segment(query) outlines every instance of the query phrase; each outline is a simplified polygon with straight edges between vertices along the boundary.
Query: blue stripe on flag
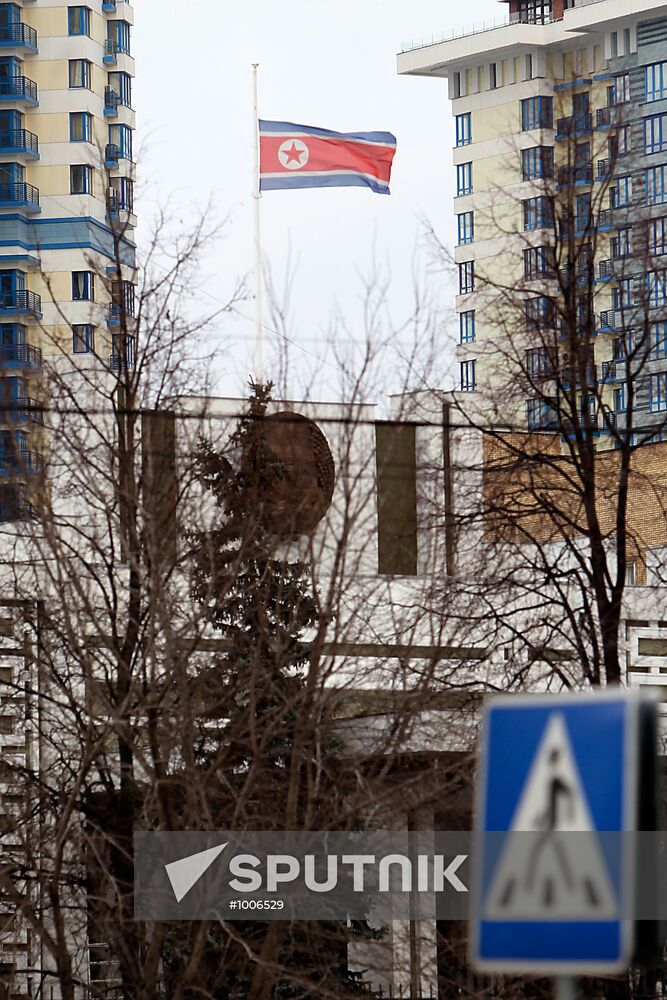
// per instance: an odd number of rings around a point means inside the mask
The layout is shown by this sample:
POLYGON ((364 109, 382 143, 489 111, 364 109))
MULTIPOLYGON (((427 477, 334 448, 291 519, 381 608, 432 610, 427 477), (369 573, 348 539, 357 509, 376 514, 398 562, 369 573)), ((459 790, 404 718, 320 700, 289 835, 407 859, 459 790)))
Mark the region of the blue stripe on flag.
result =
POLYGON ((296 176, 292 175, 281 177, 260 178, 260 191, 277 190, 287 190, 301 188, 308 188, 360 186, 369 187, 376 193, 385 194, 391 194, 387 182, 373 179, 369 177, 353 173, 348 174, 322 175, 311 175, 300 173, 296 176))
POLYGON ((315 127, 299 125, 294 123, 259 120, 259 133, 300 133, 327 138, 346 140, 359 140, 379 143, 396 147, 397 139, 392 133, 375 131, 371 132, 342 133, 315 127))

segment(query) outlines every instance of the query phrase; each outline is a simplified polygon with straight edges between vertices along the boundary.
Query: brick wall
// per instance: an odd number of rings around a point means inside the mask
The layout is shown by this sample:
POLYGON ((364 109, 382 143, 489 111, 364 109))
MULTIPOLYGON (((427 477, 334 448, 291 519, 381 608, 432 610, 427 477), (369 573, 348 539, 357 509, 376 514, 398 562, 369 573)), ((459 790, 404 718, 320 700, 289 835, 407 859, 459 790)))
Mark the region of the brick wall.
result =
MULTIPOLYGON (((551 434, 513 434, 500 439, 486 438, 484 449, 484 495, 487 537, 513 542, 544 542, 583 532, 585 523, 582 479, 571 458, 562 454, 559 436, 551 434)), ((667 546, 667 441, 643 446, 634 452, 630 476, 627 515, 628 557, 637 561, 637 583, 646 583, 646 553, 648 549, 667 546)), ((605 538, 615 538, 619 477, 619 452, 610 450, 596 453, 594 467, 597 515, 605 538)))

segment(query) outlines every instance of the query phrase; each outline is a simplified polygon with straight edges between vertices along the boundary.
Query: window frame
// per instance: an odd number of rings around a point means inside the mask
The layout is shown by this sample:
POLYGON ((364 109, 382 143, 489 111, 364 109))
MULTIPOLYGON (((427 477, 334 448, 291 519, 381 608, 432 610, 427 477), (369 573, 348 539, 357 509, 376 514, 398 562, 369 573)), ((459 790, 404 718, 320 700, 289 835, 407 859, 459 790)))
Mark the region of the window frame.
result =
POLYGON ((474 243, 474 212, 471 210, 457 214, 458 246, 474 243))
POLYGON ((651 373, 649 384, 650 408, 650 413, 663 412, 667 412, 667 372, 651 373))
POLYGON ((68 14, 68 37, 79 37, 84 36, 91 37, 91 9, 84 5, 76 5, 74 6, 68 6, 67 10, 68 14), (74 13, 78 14, 78 26, 79 30, 72 30, 72 22, 74 13))
POLYGON ((91 143, 93 140, 93 118, 92 113, 85 111, 77 111, 69 113, 70 135, 70 142, 87 142, 91 143), (80 115, 82 124, 82 136, 77 138, 74 134, 74 130, 73 126, 75 119, 80 115))
POLYGON ((68 89, 91 89, 92 71, 92 62, 87 59, 70 59, 68 62, 68 89), (72 83, 73 75, 73 67, 80 65, 82 70, 81 77, 82 83, 72 83))
POLYGON ((468 359, 459 363, 460 373, 460 392, 472 392, 477 391, 476 370, 476 359, 468 359))
POLYGON ((93 170, 91 164, 70 164, 70 195, 93 195, 93 170), (74 170, 83 170, 82 178, 84 178, 82 190, 76 190, 74 184, 74 170))
POLYGON ((455 116, 456 144, 456 148, 472 144, 472 116, 471 112, 466 112, 455 116))
POLYGON ((466 163, 458 164, 456 168, 457 192, 457 197, 467 195, 473 193, 472 173, 473 161, 467 161, 466 163))
POLYGON ((94 353, 95 347, 95 326, 91 323, 83 324, 72 324, 72 353, 77 354, 89 354, 94 353))
POLYGON ((476 310, 465 310, 459 313, 459 344, 476 343, 476 310))
POLYGON ((84 270, 86 271, 72 271, 72 301, 95 301, 95 284, 94 280, 95 276, 95 272, 84 270), (82 279, 83 294, 77 294, 78 291, 77 286, 81 277, 82 279))
POLYGON ((459 289, 459 295, 472 294, 475 290, 475 262, 472 260, 458 263, 459 289))
POLYGON ((644 98, 647 103, 652 103, 667 98, 667 61, 662 61, 649 64, 645 67, 644 82, 644 98))

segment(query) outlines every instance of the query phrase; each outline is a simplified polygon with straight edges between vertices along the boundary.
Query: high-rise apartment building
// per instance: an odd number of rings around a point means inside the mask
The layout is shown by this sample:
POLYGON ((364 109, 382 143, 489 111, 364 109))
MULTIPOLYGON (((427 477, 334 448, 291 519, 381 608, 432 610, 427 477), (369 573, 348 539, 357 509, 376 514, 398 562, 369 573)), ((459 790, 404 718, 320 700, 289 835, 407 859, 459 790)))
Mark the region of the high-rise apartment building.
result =
POLYGON ((133 139, 135 120, 132 102, 134 63, 131 53, 132 6, 124 0, 93 0, 87 5, 68 5, 57 0, 25 0, 21 3, 0 3, 0 396, 0 521, 20 518, 30 510, 30 480, 41 467, 40 414, 49 394, 41 374, 45 364, 114 369, 115 357, 132 355, 132 343, 119 353, 119 317, 134 314, 133 177, 133 139))
POLYGON ((631 425, 644 441, 663 436, 667 413, 667 3, 645 0, 510 0, 508 15, 498 25, 406 48, 398 57, 399 73, 448 79, 455 120, 455 151, 458 293, 458 373, 460 390, 490 401, 530 429, 555 426, 550 399, 568 388, 567 366, 578 368, 570 378, 578 393, 577 402, 604 444, 617 429, 631 425), (581 352, 575 367, 573 347, 585 343, 590 355, 582 375, 581 352), (512 372, 516 375, 513 393, 502 394, 512 372), (566 299, 573 307, 574 323, 567 323, 566 299))

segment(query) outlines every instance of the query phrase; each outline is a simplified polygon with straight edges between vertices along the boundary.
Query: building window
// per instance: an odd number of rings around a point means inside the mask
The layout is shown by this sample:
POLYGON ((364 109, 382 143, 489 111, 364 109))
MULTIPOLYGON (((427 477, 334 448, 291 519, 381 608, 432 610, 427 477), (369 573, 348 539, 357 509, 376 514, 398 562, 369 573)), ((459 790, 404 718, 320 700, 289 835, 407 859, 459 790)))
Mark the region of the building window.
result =
POLYGON ((667 151, 667 114, 660 114, 644 119, 644 150, 646 154, 667 151))
POLYGON ((136 347, 135 337, 133 335, 121 334, 114 334, 112 337, 112 352, 110 360, 110 367, 117 369, 131 369, 135 368, 136 347))
POLYGON ((73 353, 94 353, 94 333, 95 327, 91 324, 76 324, 72 326, 73 340, 73 353))
POLYGON ((539 128, 553 128, 553 98, 549 97, 537 96, 524 99, 521 102, 521 126, 523 131, 526 131, 539 128))
POLYGON ((553 178, 554 174, 554 151, 553 147, 537 146, 522 150, 522 180, 527 181, 539 178, 553 178))
POLYGON ((455 71, 452 75, 452 98, 457 99, 461 97, 461 72, 455 71))
POLYGON ((618 32, 612 31, 610 35, 610 42, 611 58, 618 58, 618 32))
POLYGON ((649 272, 646 276, 646 284, 648 303, 649 307, 659 307, 667 304, 667 270, 649 272))
POLYGON ((110 186, 108 194, 109 207, 113 210, 121 209, 126 211, 133 212, 134 207, 133 202, 133 180, 126 178, 117 178, 110 178, 110 186))
POLYGON ((650 408, 651 412, 662 412, 667 411, 667 372, 650 375, 650 408))
POLYGON ((68 8, 68 33, 70 36, 79 35, 85 35, 90 36, 90 20, 91 10, 85 6, 74 6, 68 8))
POLYGON ((615 183, 610 192, 611 208, 619 208, 631 206, 632 201, 632 177, 630 175, 621 177, 615 179, 615 183))
POLYGON ((459 294, 465 294, 475 291, 474 260, 458 264, 459 284, 459 294))
POLYGON ((544 196, 529 199, 522 201, 523 215, 523 226, 524 230, 531 230, 541 228, 551 228, 554 224, 554 204, 552 199, 544 196))
POLYGON ((619 229, 616 236, 611 239, 611 248, 612 258, 616 259, 632 256, 632 227, 624 227, 619 229))
POLYGON ((457 215, 458 228, 458 241, 459 245, 472 243, 474 240, 474 215, 472 211, 462 213, 457 215))
POLYGON ((612 306, 615 311, 619 311, 627 308, 631 308, 634 302, 634 292, 633 279, 629 277, 620 280, 616 286, 612 290, 612 306))
POLYGON ((648 247, 650 255, 661 256, 667 254, 667 218, 664 217, 659 219, 653 220, 649 223, 648 240, 648 247))
POLYGON ((547 374, 551 369, 548 349, 544 347, 525 350, 525 370, 527 375, 532 378, 547 374))
POLYGON ((550 298, 546 296, 536 296, 524 300, 524 310, 526 322, 526 329, 528 333, 549 329, 553 329, 555 325, 556 315, 554 301, 550 298))
POLYGON ((624 381, 620 386, 615 388, 613 396, 614 408, 614 413, 622 413, 626 411, 626 384, 624 381))
POLYGON ((135 287, 133 283, 129 281, 114 281, 112 284, 112 309, 120 319, 122 312, 129 317, 134 317, 135 313, 135 287))
POLYGON ((648 357, 650 361, 660 360, 667 357, 667 322, 663 321, 651 325, 650 330, 650 348, 648 357))
POLYGON ((459 314, 459 319, 460 331, 459 342, 463 344, 476 341, 476 331, 475 310, 469 310, 459 314))
POLYGON ((627 333, 620 337, 614 339, 612 344, 613 350, 613 361, 625 361, 633 351, 633 339, 631 334, 627 333))
POLYGON ((489 84, 491 90, 497 89, 498 85, 497 76, 497 64, 492 62, 489 66, 489 84))
POLYGON ((118 150, 118 154, 120 158, 131 160, 133 159, 133 131, 128 125, 109 125, 109 144, 116 146, 118 150))
POLYGON ((667 62, 659 62, 646 66, 645 71, 645 100, 648 102, 653 102, 667 97, 667 62))
POLYGON ((630 75, 626 73, 616 77, 613 85, 610 89, 610 105, 617 106, 626 103, 630 100, 630 75))
POLYGON ((472 141, 471 118, 471 113, 467 113, 456 116, 456 147, 470 144, 472 141))
POLYGON ((75 142, 92 142, 93 137, 92 132, 92 114, 88 112, 72 112, 70 115, 70 141, 75 142))
POLYGON ((472 181, 472 162, 468 162, 457 166, 457 196, 466 195, 472 193, 473 188, 472 181))
POLYGON ((538 246, 540 247, 529 248, 523 251, 524 261, 524 274, 525 278, 530 279, 538 277, 553 276, 554 271, 553 262, 553 249, 546 246, 538 246))
POLYGON ((91 85, 91 69, 92 65, 89 60, 81 59, 69 60, 69 87, 73 89, 79 88, 90 89, 91 85))
POLYGON ((129 73, 123 72, 110 72, 108 75, 108 85, 118 98, 118 103, 124 106, 132 107, 132 79, 129 73))
POLYGON ((663 164, 655 167, 649 168, 646 172, 645 180, 646 184, 647 200, 647 204, 663 204, 667 203, 667 166, 663 164))
POLYGON ((79 164, 70 166, 70 194, 92 194, 93 189, 92 176, 92 168, 88 165, 79 164))
POLYGON ((512 15, 512 20, 517 20, 523 23, 538 24, 545 24, 550 22, 552 18, 552 0, 524 0, 518 6, 518 11, 512 15))
POLYGON ((476 360, 470 360, 460 363, 460 385, 461 391, 468 392, 476 391, 476 360))
POLYGON ((113 49, 119 53, 130 54, 131 47, 130 42, 130 24, 123 20, 111 20, 107 22, 107 38, 112 44, 113 49))
POLYGON ((72 299, 75 301, 94 301, 94 272, 86 271, 79 271, 77 272, 72 272, 72 299))
POLYGON ((527 425, 529 430, 534 430, 542 428, 548 423, 549 415, 549 407, 545 400, 538 398, 531 398, 526 401, 526 415, 527 425))

